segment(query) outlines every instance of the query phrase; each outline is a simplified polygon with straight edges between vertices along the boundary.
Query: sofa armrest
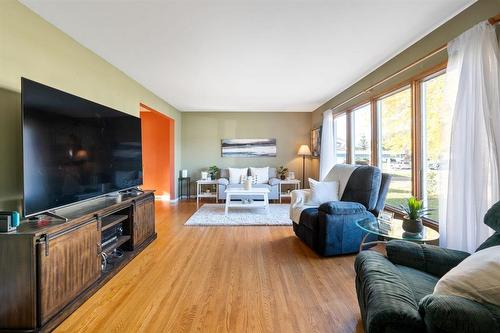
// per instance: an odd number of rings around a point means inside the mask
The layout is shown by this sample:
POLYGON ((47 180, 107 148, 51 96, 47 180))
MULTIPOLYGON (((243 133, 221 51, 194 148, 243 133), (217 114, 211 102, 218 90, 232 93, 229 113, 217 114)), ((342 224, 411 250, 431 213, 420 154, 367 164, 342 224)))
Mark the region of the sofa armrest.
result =
POLYGON ((414 333, 421 332, 425 332, 424 323, 418 311, 418 304, 415 299, 413 291, 396 266, 392 263, 382 254, 376 251, 362 251, 356 257, 354 266, 356 273, 356 289, 358 300, 361 310, 364 326, 366 332, 409 332, 414 333))
POLYGON ((330 201, 320 205, 319 210, 327 214, 334 215, 348 215, 357 214, 361 213, 366 212, 365 206, 359 203, 354 202, 334 201, 330 201))
POLYGON ((429 332, 440 332, 453 333, 458 332, 479 333, 500 332, 500 327, 491 312, 482 304, 458 296, 430 294, 424 297, 419 304, 419 312, 425 323, 429 332))
POLYGON ((280 180, 278 178, 272 177, 270 178, 269 179, 268 184, 271 186, 275 186, 279 184, 280 180))
POLYGON ((229 183, 229 180, 226 178, 220 178, 218 179, 217 180, 218 184, 221 185, 226 185, 226 187, 229 183))
POLYGON ((387 256, 390 261, 394 263, 414 268, 436 276, 441 277, 471 254, 460 251, 441 248, 437 246, 422 244, 418 244, 413 242, 398 240, 392 240, 387 243, 386 248, 387 256))

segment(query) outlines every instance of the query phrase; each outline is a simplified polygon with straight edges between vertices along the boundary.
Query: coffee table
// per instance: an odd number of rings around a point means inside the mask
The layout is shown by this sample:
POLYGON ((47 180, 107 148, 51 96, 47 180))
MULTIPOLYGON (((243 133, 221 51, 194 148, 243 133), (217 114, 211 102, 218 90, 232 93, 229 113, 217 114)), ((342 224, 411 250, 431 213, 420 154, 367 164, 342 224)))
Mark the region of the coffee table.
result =
POLYGON ((225 210, 225 215, 228 215, 229 208, 233 207, 244 208, 249 208, 253 209, 260 208, 265 208, 266 213, 269 214, 269 189, 265 188, 254 188, 247 190, 240 188, 230 188, 225 190, 226 195, 225 210), (231 201, 231 198, 235 196, 241 196, 262 197, 263 201, 255 201, 255 200, 251 203, 243 203, 239 201, 231 201))
POLYGON ((387 240, 396 239, 425 243, 439 239, 439 232, 429 227, 425 226, 422 232, 417 234, 413 233, 409 233, 403 230, 402 225, 403 221, 399 219, 393 219, 382 223, 377 219, 373 217, 374 218, 366 218, 356 221, 356 225, 363 230, 367 232, 362 241, 360 247, 360 252, 366 246, 383 243, 383 244, 387 243, 387 240), (366 238, 371 234, 377 235, 385 239, 384 241, 378 241, 366 242, 366 238))

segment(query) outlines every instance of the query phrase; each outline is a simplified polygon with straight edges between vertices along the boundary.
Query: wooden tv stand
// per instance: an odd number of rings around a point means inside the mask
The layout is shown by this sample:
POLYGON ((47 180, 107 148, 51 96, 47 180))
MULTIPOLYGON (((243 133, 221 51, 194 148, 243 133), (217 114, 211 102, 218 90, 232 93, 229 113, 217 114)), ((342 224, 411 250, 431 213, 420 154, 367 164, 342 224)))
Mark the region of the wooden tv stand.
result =
POLYGON ((21 331, 28 332, 51 331, 110 279, 114 275, 156 238, 155 225, 154 196, 152 190, 137 194, 124 194, 119 197, 103 197, 57 211, 68 218, 68 222, 51 218, 23 223, 16 231, 9 233, 0 233, 0 331, 21 331), (123 235, 114 242, 103 247, 101 243, 101 234, 119 223, 123 224, 123 235), (113 258, 113 264, 101 269, 103 253, 113 258))

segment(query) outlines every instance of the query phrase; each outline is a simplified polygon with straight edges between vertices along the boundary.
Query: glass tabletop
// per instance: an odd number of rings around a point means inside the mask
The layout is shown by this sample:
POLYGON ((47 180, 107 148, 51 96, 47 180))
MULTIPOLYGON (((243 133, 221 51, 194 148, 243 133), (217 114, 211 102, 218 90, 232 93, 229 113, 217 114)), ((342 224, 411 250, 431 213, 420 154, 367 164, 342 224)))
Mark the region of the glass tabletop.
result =
POLYGON ((403 230, 402 225, 403 221, 399 219, 392 219, 389 221, 384 221, 374 218, 367 218, 356 221, 358 227, 369 233, 378 235, 386 238, 425 242, 431 241, 439 239, 439 233, 433 229, 425 226, 421 233, 409 233, 403 230))

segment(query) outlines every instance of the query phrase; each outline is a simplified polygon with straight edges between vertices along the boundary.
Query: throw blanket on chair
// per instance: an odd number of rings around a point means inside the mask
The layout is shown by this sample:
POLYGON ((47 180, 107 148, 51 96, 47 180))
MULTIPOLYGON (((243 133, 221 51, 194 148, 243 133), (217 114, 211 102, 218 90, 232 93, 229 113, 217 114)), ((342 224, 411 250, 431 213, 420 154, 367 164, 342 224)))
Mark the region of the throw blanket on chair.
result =
MULTIPOLYGON (((291 194, 290 217, 291 220, 296 223, 300 223, 300 217, 303 210, 310 208, 315 208, 319 207, 318 205, 308 204, 311 194, 309 189, 305 189, 301 190, 294 190, 291 194)), ((358 165, 340 164, 336 164, 330 171, 327 175, 323 181, 336 181, 339 185, 339 189, 338 198, 341 199, 347 184, 351 176, 355 169, 359 167, 358 165)))

